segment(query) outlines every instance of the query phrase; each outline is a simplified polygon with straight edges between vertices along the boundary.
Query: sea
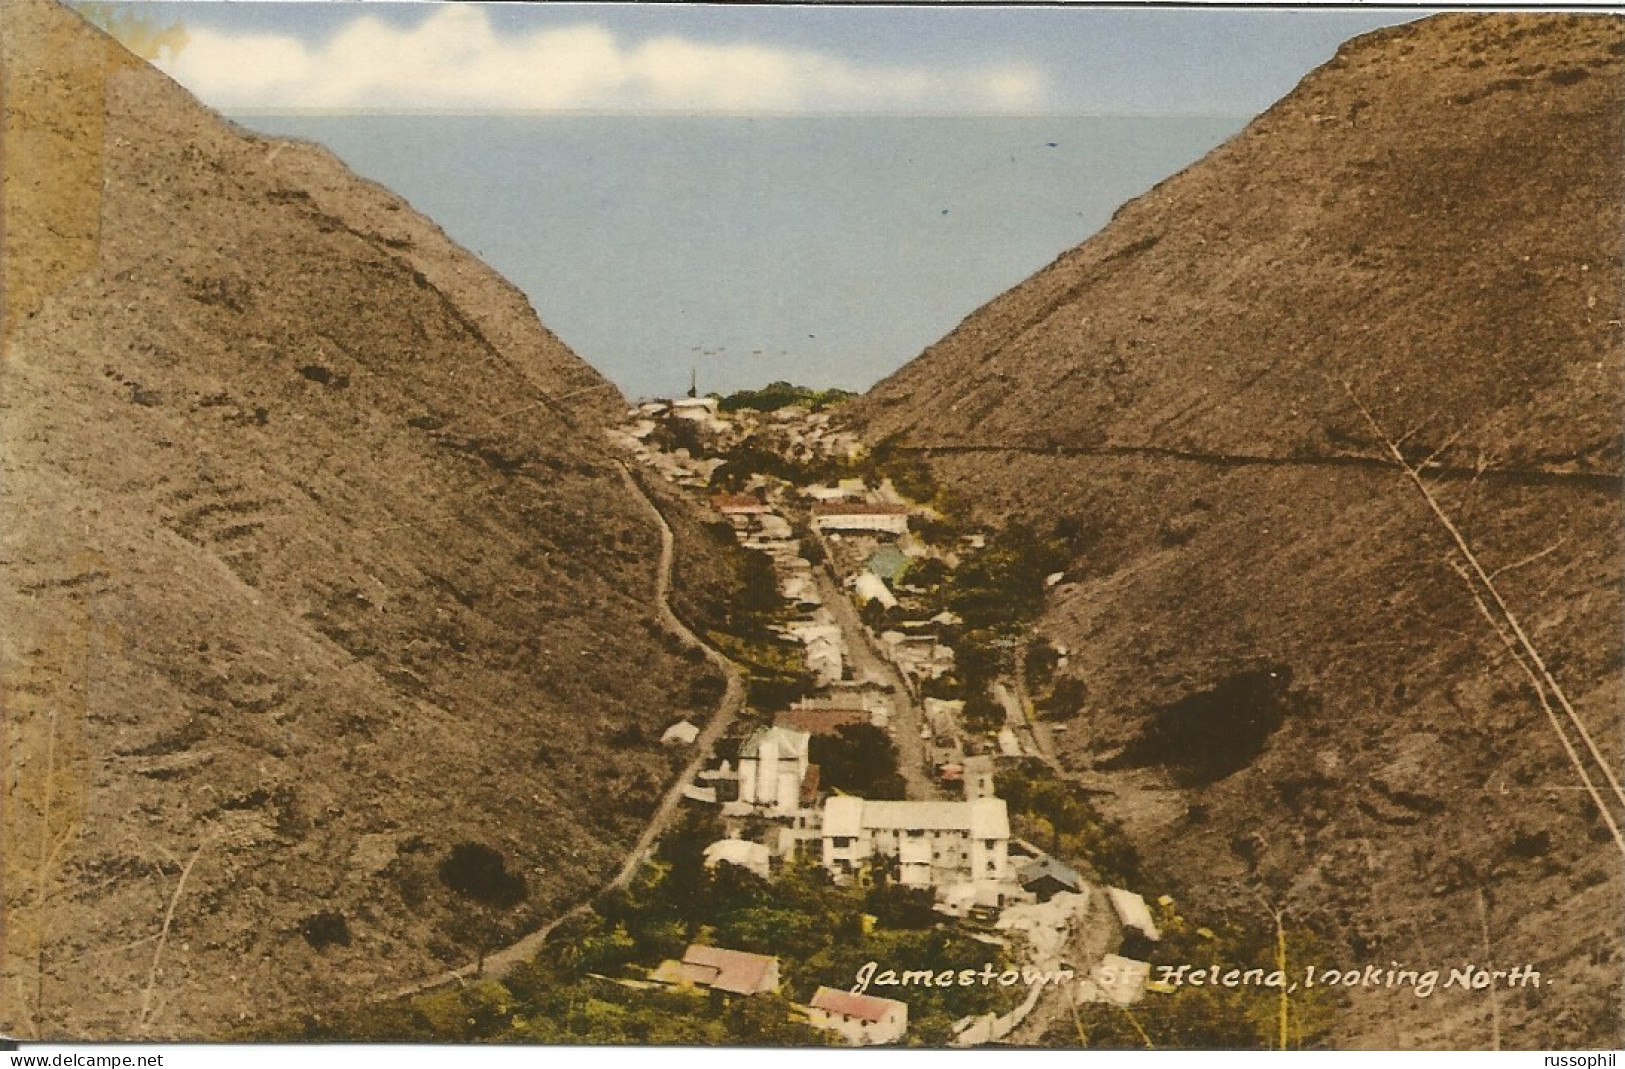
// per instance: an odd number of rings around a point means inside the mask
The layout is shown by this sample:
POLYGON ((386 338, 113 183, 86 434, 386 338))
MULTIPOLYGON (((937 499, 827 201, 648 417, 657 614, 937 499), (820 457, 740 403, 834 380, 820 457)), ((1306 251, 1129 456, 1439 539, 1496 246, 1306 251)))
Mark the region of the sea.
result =
POLYGON ((359 174, 390 187, 523 291, 544 323, 632 398, 676 395, 690 386, 723 393, 781 380, 817 387, 866 388, 916 356, 975 310, 1103 227, 1116 209, 1241 131, 1247 117, 760 117, 254 113, 231 116, 252 131, 319 141, 359 174))

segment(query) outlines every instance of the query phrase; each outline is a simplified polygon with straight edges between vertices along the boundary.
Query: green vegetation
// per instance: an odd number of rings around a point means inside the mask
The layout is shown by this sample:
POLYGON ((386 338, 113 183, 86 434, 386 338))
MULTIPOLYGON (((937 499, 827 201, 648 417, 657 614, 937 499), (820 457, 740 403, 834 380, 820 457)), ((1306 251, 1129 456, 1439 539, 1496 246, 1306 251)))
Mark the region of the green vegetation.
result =
POLYGON ((764 444, 753 435, 743 439, 724 453, 724 462, 716 468, 711 477, 710 486, 715 490, 734 492, 740 490, 755 476, 762 475, 798 486, 803 486, 835 481, 850 476, 852 468, 849 462, 824 456, 799 459, 787 458, 764 444))
MULTIPOLYGON (((1337 1001, 1332 989, 1322 986, 1294 991, 1258 983, 1235 986, 1185 983, 1168 992, 1150 991, 1145 1000, 1129 1009, 1100 1004, 1080 1005, 1077 1021, 1056 1026, 1045 1039, 1058 1043, 1079 1041, 1078 1028, 1088 1046, 1104 1048, 1215 1049, 1297 1049, 1314 1047, 1329 1025, 1337 1001)), ((1265 979, 1278 969, 1286 986, 1302 975, 1303 964, 1323 959, 1318 938, 1308 929, 1284 927, 1278 943, 1273 921, 1245 929, 1230 925, 1198 928, 1170 906, 1164 906, 1157 921, 1163 936, 1151 956, 1153 981, 1158 977, 1157 965, 1192 965, 1193 969, 1260 970, 1254 975, 1265 979)))
POLYGON ((707 640, 737 665, 744 675, 749 707, 765 712, 776 712, 811 694, 816 688, 816 681, 806 667, 804 654, 801 645, 773 637, 743 638, 731 633, 712 630, 706 633, 707 640))
POLYGON ((1080 679, 1069 675, 1056 678, 1047 692, 1035 700, 1034 706, 1041 719, 1051 720, 1068 719, 1076 716, 1081 712, 1088 695, 1087 685, 1080 679))
POLYGON ((1001 762, 995 774, 996 793, 1007 800, 1014 833, 1063 858, 1080 860, 1103 881, 1127 886, 1138 881, 1138 856, 1119 825, 1100 814, 1089 801, 1085 790, 1060 778, 1043 762, 1030 758, 1012 763, 1001 762))
POLYGON ((905 798, 905 782, 898 770, 900 763, 897 747, 886 731, 871 724, 856 724, 842 727, 834 736, 816 735, 811 738, 809 753, 810 760, 819 766, 821 787, 866 798, 900 800, 905 798))
POLYGON ((744 390, 722 397, 718 406, 721 411, 730 412, 748 409, 765 412, 773 411, 790 406, 804 407, 816 412, 858 396, 854 392, 836 388, 819 390, 782 381, 775 381, 758 390, 744 390))
MULTIPOLYGON (((709 872, 701 860, 704 847, 723 833, 713 817, 692 812, 665 838, 657 857, 628 889, 604 895, 585 915, 567 921, 540 954, 502 979, 335 1014, 312 1014, 295 1027, 250 1038, 371 1041, 480 1041, 573 1044, 741 1044, 803 1046, 833 1043, 832 1034, 809 1027, 791 1003, 805 1003, 820 984, 847 990, 866 961, 879 961, 885 968, 978 969, 990 962, 1000 971, 1015 964, 1002 951, 969 938, 931 910, 929 893, 897 887, 880 870, 866 886, 837 887, 816 864, 797 864, 772 884, 726 863, 709 872), (781 994, 743 997, 654 986, 642 981, 663 960, 679 956, 691 941, 776 956, 781 960, 781 994)), ((966 1015, 1008 1011, 1024 991, 979 983, 967 987, 908 989, 911 1045, 941 1045, 951 1037, 952 1022, 966 1015)))
POLYGON ((896 489, 908 499, 922 504, 933 505, 945 504, 942 487, 937 483, 928 463, 919 453, 904 451, 901 433, 891 435, 877 443, 864 459, 866 482, 871 479, 876 484, 888 477, 896 489))
POLYGON ((718 572, 716 561, 720 560, 727 570, 721 574, 689 577, 686 568, 698 555, 679 553, 678 607, 696 629, 743 669, 750 705, 768 712, 783 708, 812 692, 816 682, 807 670, 800 645, 786 640, 771 628, 791 618, 793 609, 780 594, 771 560, 766 554, 739 546, 728 524, 717 521, 698 528, 713 543, 714 552, 702 560, 712 573, 718 572))
POLYGON ((1042 537, 1026 525, 1014 521, 987 539, 986 546, 970 555, 952 574, 947 585, 946 606, 964 619, 967 628, 1008 629, 1030 622, 1041 614, 1045 601, 1045 577, 1065 568, 1071 559, 1065 545, 1056 539, 1042 537))

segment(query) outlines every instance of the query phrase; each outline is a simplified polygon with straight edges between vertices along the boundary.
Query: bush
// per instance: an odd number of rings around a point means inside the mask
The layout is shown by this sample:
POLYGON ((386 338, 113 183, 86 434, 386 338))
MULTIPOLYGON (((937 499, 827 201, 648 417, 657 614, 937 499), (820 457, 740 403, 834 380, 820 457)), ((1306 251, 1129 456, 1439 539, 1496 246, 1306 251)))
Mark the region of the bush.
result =
POLYGON ((523 900, 527 892, 526 882, 522 874, 508 871, 504 857, 499 851, 479 843, 465 842, 456 845, 439 866, 439 876, 442 883, 457 894, 481 904, 501 908, 511 908, 523 900))
POLYGON ((905 797, 905 783, 898 770, 900 758, 896 745, 885 731, 871 724, 856 724, 841 727, 835 735, 814 735, 809 746, 809 759, 820 767, 820 786, 871 799, 900 800, 905 797))
POLYGON ((349 946, 351 942, 351 935, 344 914, 334 911, 321 911, 306 918, 301 927, 301 933, 309 945, 318 950, 322 950, 332 945, 349 946))
POLYGON ((1043 719, 1067 719, 1077 716, 1082 710, 1088 696, 1088 689, 1082 680, 1073 676, 1063 676, 1056 680, 1050 693, 1034 704, 1043 719))

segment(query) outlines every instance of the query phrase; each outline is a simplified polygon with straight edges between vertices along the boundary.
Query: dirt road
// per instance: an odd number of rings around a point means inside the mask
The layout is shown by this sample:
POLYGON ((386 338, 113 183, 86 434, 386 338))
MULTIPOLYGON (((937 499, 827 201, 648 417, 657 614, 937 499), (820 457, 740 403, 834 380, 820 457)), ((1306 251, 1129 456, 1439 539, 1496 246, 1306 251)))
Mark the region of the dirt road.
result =
POLYGON ((904 778, 907 798, 917 800, 940 799, 944 795, 931 776, 926 745, 921 736, 923 713, 898 669, 875 649, 848 595, 822 569, 813 569, 820 596, 842 630, 855 679, 891 687, 893 691, 892 735, 898 747, 900 771, 904 778))
POLYGON ((661 550, 657 569, 654 602, 656 613, 667 631, 698 650, 725 675, 726 689, 717 709, 696 740, 693 757, 669 787, 643 831, 628 852, 616 874, 594 895, 523 938, 484 957, 483 972, 474 962, 405 987, 379 995, 372 1001, 389 1001, 476 977, 499 978, 538 953, 554 930, 567 921, 587 913, 598 894, 628 885, 679 812, 684 787, 693 782, 715 745, 743 707, 745 691, 740 674, 732 662, 701 639, 670 610, 669 597, 675 546, 671 527, 623 463, 620 470, 629 488, 642 500, 661 532, 661 550))

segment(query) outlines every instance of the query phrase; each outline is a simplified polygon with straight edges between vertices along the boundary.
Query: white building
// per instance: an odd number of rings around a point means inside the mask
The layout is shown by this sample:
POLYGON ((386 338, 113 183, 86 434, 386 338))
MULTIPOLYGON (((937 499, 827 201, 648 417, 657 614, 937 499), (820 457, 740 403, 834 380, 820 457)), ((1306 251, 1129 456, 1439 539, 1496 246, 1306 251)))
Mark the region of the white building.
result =
POLYGON ((915 887, 940 887, 960 883, 1008 882, 1011 878, 1008 851, 1010 832, 1006 801, 990 797, 967 801, 873 801, 847 796, 832 796, 825 801, 822 829, 822 862, 836 878, 850 877, 877 855, 896 862, 898 883, 915 887))
POLYGON ((897 599, 878 576, 866 571, 858 574, 854 582, 854 593, 864 604, 871 600, 878 601, 886 609, 895 608, 898 604, 897 599))
POLYGON ((1146 938, 1153 941, 1160 941, 1161 934, 1143 897, 1136 893, 1122 888, 1108 887, 1106 891, 1111 905, 1122 926, 1137 930, 1146 938))
POLYGON ((827 687, 843 679, 844 670, 843 643, 838 639, 819 636, 807 640, 805 648, 805 656, 808 669, 817 681, 819 686, 827 687))
POLYGON ((672 400, 668 409, 674 417, 701 421, 717 418, 719 408, 718 399, 709 397, 685 397, 672 400))
POLYGON ((661 736, 661 742, 666 745, 692 745, 697 739, 700 734, 700 729, 691 722, 685 719, 677 722, 668 727, 661 736))
POLYGON ((739 754, 739 801, 750 805, 764 807, 780 813, 794 812, 799 807, 803 783, 808 773, 810 734, 780 727, 761 727, 744 741, 739 754))
POLYGON ((740 839, 722 839, 711 843, 704 851, 704 864, 707 869, 712 869, 724 862, 749 871, 765 880, 771 878, 771 855, 768 847, 763 844, 740 839))
POLYGON ((850 1044, 862 1046, 899 1043, 907 1031, 908 1005, 900 1001, 820 986, 808 1006, 808 1024, 837 1032, 850 1044))
POLYGON ((908 529, 908 510, 905 506, 883 503, 852 501, 822 501, 814 504, 811 510, 811 523, 816 530, 827 532, 868 532, 887 533, 900 536, 906 534, 908 529))

